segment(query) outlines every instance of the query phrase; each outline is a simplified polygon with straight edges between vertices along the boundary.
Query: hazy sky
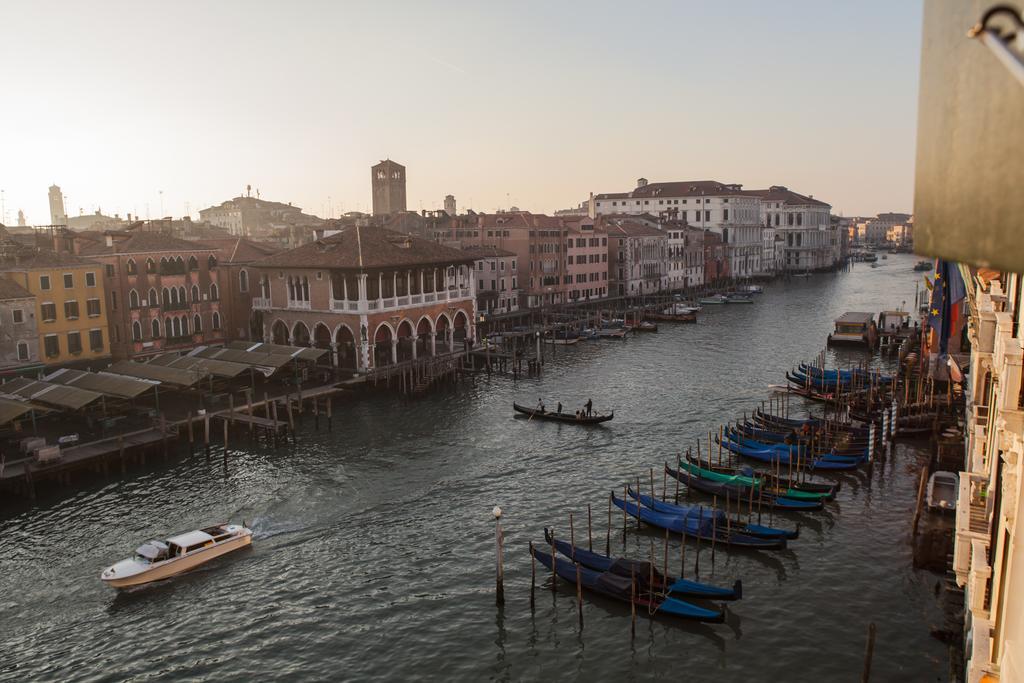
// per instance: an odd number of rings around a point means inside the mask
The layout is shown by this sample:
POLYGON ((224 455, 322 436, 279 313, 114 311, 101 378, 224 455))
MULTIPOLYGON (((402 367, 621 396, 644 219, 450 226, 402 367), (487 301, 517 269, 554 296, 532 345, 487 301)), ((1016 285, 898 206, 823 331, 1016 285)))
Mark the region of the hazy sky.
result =
POLYGON ((68 198, 68 214, 91 210, 159 216, 162 193, 163 214, 178 216, 241 194, 249 183, 265 198, 293 203, 321 216, 328 213, 370 208, 369 166, 388 156, 408 166, 409 209, 440 208, 445 193, 455 194, 460 206, 489 211, 511 204, 543 213, 577 204, 591 192, 628 191, 641 175, 653 181, 713 179, 756 188, 778 183, 827 201, 845 215, 911 210, 921 12, 918 0, 771 2, 346 2, 109 2, 10 2, 0 3, 0 177, 9 225, 22 207, 31 223, 48 223, 47 186, 56 181, 68 198))

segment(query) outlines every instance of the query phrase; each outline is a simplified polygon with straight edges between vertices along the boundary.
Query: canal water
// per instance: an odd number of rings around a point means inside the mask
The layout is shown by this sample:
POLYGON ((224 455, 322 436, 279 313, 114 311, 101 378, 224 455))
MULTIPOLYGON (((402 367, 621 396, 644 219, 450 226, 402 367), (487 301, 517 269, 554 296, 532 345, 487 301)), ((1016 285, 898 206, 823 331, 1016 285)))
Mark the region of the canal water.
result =
MULTIPOLYGON (((878 624, 873 669, 876 681, 945 679, 945 648, 927 633, 941 619, 933 592, 938 578, 912 568, 908 537, 917 483, 912 470, 921 449, 903 445, 868 478, 866 473, 842 476, 843 488, 827 514, 774 519, 778 526, 802 522, 802 536, 784 552, 767 554, 701 553, 701 579, 723 584, 742 578, 746 598, 730 606, 729 624, 698 626, 641 618, 631 642, 629 607, 585 595, 583 632, 578 629, 574 592, 564 585, 554 595, 539 576, 535 608, 531 610, 528 541, 541 541, 545 524, 567 535, 569 512, 576 513, 576 538, 586 538, 586 504, 593 505, 594 548, 605 547, 608 491, 655 468, 659 490, 661 462, 707 438, 707 431, 754 408, 794 364, 819 352, 834 318, 845 311, 914 306, 913 256, 891 256, 879 266, 772 283, 754 305, 709 307, 696 325, 663 325, 658 333, 557 349, 541 379, 480 378, 459 390, 408 402, 376 394, 336 408, 333 432, 313 431, 310 417, 296 447, 275 450, 234 442, 226 478, 217 456, 210 465, 199 455, 94 484, 28 508, 5 502, 0 531, 0 680, 20 680, 429 680, 639 679, 652 674, 686 680, 858 680, 869 622, 878 624), (100 584, 98 573, 142 541, 226 519, 248 522, 255 530, 254 547, 166 583, 118 594, 100 584), (590 397, 599 411, 615 409, 615 420, 601 429, 513 419, 512 400, 533 404, 540 398, 574 408, 590 397), (494 504, 504 509, 506 606, 494 606, 494 504)), ((630 528, 626 552, 646 558, 653 538, 660 559, 662 536, 630 528)), ((612 550, 623 552, 621 512, 612 518, 612 550)), ((679 543, 671 540, 671 567, 678 572, 679 543)), ((688 544, 686 576, 693 577, 694 546, 688 544)))

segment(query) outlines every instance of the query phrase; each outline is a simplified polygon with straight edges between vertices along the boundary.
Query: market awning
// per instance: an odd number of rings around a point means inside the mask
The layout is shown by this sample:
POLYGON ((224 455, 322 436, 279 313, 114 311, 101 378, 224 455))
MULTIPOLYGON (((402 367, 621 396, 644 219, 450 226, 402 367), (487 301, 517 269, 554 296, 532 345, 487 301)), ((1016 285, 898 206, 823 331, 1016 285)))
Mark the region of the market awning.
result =
POLYGON ((233 348, 211 347, 198 347, 188 354, 194 357, 213 359, 243 364, 256 370, 268 377, 294 359, 289 355, 252 352, 233 348))
POLYGON ((120 361, 108 367, 107 372, 132 377, 157 381, 172 387, 183 388, 190 388, 208 376, 210 371, 197 367, 187 370, 145 363, 139 363, 131 361, 120 361))
POLYGON ((28 403, 6 398, 0 398, 0 425, 5 425, 33 410, 33 406, 28 403))
POLYGON ((42 381, 19 378, 0 385, 0 393, 9 394, 46 405, 65 409, 78 410, 102 398, 102 394, 89 390, 42 381))
POLYGON ((159 385, 158 381, 143 379, 105 372, 92 373, 80 370, 68 369, 59 369, 43 379, 48 382, 89 390, 117 398, 128 399, 133 399, 159 385))
POLYGON ((235 341, 228 344, 228 348, 248 351, 255 353, 266 353, 278 355, 285 355, 302 360, 315 361, 328 352, 327 350, 313 347, 303 347, 257 342, 253 342, 235 341))
POLYGON ((188 370, 196 369, 205 370, 216 377, 227 378, 233 378, 249 370, 250 366, 239 363, 188 355, 182 356, 177 354, 167 353, 156 357, 150 360, 148 364, 188 370))

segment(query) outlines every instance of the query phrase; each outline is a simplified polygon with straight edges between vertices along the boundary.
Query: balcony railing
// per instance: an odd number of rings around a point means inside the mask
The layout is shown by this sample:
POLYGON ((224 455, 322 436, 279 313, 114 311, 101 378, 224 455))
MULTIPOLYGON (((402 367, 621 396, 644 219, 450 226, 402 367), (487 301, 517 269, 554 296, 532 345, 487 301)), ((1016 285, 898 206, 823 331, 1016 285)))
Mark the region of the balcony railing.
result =
POLYGON ((252 308, 258 310, 269 310, 271 307, 271 301, 269 297, 253 297, 252 302, 252 308))
POLYGON ((311 310, 312 306, 310 301, 292 300, 288 300, 287 304, 287 308, 291 309, 302 310, 311 310))

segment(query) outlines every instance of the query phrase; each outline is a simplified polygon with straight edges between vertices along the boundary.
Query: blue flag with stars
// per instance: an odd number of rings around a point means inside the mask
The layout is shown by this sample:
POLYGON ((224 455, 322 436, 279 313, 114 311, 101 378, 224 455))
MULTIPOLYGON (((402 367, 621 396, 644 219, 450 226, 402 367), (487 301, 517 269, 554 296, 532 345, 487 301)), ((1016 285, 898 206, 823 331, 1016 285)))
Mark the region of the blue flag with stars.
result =
POLYGON ((966 297, 966 287, 956 264, 943 260, 939 260, 936 265, 934 282, 931 292, 928 315, 928 323, 938 336, 940 356, 947 355, 950 336, 954 333, 958 315, 957 305, 966 297))

